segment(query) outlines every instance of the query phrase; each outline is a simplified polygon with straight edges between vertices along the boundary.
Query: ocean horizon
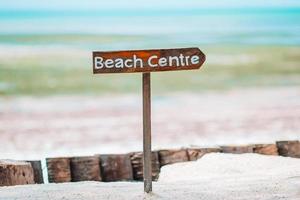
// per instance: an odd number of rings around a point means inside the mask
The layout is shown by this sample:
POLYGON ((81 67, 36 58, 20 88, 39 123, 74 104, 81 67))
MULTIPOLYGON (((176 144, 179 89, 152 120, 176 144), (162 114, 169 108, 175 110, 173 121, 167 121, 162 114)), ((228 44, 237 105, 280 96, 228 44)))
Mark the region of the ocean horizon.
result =
MULTIPOLYGON (((242 7, 240 8, 181 8, 171 9, 165 8, 161 9, 145 8, 138 10, 129 9, 85 10, 78 10, 62 9, 58 10, 18 9, 0 9, 0 45, 5 45, 28 44, 22 40, 13 40, 11 37, 34 35, 92 35, 101 36, 105 35, 118 36, 144 37, 149 41, 144 41, 144 45, 150 43, 153 45, 162 43, 179 45, 182 44, 240 44, 279 45, 300 45, 300 7, 253 7, 242 7)), ((32 40, 31 45, 38 44, 32 40)), ((86 45, 93 46, 87 42, 86 45)))

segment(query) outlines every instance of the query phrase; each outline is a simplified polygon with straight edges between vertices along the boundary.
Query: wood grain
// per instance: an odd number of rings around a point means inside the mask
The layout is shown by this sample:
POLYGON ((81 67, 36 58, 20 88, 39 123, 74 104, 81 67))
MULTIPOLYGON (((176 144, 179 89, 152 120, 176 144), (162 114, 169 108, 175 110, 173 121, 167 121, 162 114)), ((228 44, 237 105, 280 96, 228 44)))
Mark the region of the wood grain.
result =
POLYGON ((295 140, 296 141, 277 141, 276 143, 278 150, 279 155, 284 156, 298 158, 300 158, 300 142, 295 140))
POLYGON ((276 145, 277 144, 255 144, 253 149, 254 153, 256 153, 266 155, 278 155, 278 149, 276 145))
POLYGON ((148 192, 152 191, 152 178, 151 151, 151 84, 150 77, 151 79, 150 73, 143 73, 143 79, 142 83, 143 93, 143 163, 144 187, 144 191, 148 193, 148 192))
POLYGON ((30 163, 21 161, 9 160, 0 160, 0 186, 8 186, 19 185, 30 184, 34 184, 34 175, 33 170, 30 163))
MULTIPOLYGON (((130 153, 131 162, 133 171, 133 174, 134 180, 143 181, 144 176, 143 175, 143 153, 141 152, 132 152, 134 153, 130 153)), ((153 151, 151 154, 151 158, 152 174, 152 180, 157 181, 159 176, 160 170, 160 165, 159 161, 158 152, 157 151, 153 151)))
POLYGON ((243 145, 239 146, 221 146, 222 152, 225 153, 239 154, 248 153, 253 153, 253 147, 254 149, 253 145, 243 145))
POLYGON ((36 184, 43 184, 44 182, 43 176, 42 169, 41 161, 39 160, 29 160, 31 161, 27 161, 25 162, 29 162, 31 165, 33 169, 34 175, 34 180, 36 184))
POLYGON ((186 149, 180 149, 176 150, 159 150, 159 157, 160 165, 162 166, 179 162, 185 162, 189 160, 189 157, 186 149))
POLYGON ((200 158, 206 154, 209 153, 214 153, 221 152, 221 149, 216 147, 202 148, 200 147, 196 148, 198 147, 194 147, 192 148, 188 148, 187 151, 189 159, 189 161, 194 161, 200 158))
POLYGON ((171 71, 178 70, 188 70, 199 69, 205 61, 205 56, 202 51, 198 48, 182 48, 178 49, 164 49, 142 50, 116 51, 112 51, 108 52, 97 51, 93 52, 93 74, 104 73, 124 73, 147 72, 171 71), (183 66, 176 66, 174 62, 165 66, 152 67, 147 63, 150 56, 155 55, 159 58, 155 59, 156 60, 163 57, 167 58, 171 56, 179 56, 180 54, 191 57, 195 55, 199 57, 199 63, 195 64, 191 64, 183 66), (105 59, 112 59, 114 60, 120 58, 123 60, 130 59, 135 55, 142 60, 143 66, 138 65, 135 67, 112 68, 108 68, 96 69, 95 66, 95 57, 102 57, 105 59))
POLYGON ((73 182, 82 181, 101 181, 100 162, 100 160, 98 156, 86 156, 82 157, 75 157, 71 158, 71 165, 70 163, 71 169, 71 174, 72 180, 73 182))
POLYGON ((71 180, 70 160, 70 158, 66 157, 65 157, 62 157, 58 158, 47 158, 46 160, 48 172, 48 179, 50 183, 55 183, 70 182, 71 180))
POLYGON ((132 166, 129 154, 106 154, 104 155, 100 155, 100 161, 102 177, 102 180, 106 182, 115 181, 128 181, 133 180, 132 166))

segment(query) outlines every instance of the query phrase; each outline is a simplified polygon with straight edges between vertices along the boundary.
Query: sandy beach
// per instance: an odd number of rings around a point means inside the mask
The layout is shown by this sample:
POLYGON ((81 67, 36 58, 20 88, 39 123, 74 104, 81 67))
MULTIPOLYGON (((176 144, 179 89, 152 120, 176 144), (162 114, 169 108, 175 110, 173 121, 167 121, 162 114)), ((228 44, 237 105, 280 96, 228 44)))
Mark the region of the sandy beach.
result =
MULTIPOLYGON (((220 200, 300 200, 300 142, 300 2, 294 0, 262 1, 215 0, 193 1, 166 0, 140 1, 111 1, 97 0, 72 2, 56 0, 50 2, 33 0, 23 1, 12 0, 1 2, 0 25, 0 159, 22 160, 22 165, 16 161, 1 161, 0 176, 0 185, 16 185, 8 187, 0 187, 0 200, 93 200, 104 199, 121 200, 125 199, 220 200), (151 119, 151 135, 154 164, 152 175, 159 178, 153 185, 153 194, 144 194, 142 182, 132 181, 142 179, 143 122, 142 97, 142 86, 148 87, 145 91, 151 91, 151 102, 151 117, 145 112, 144 119, 151 119), (104 182, 74 182, 78 180, 92 180, 104 182), (45 184, 27 185, 18 185, 32 182, 45 184), (131 180, 127 182, 105 182, 120 180, 131 180), (206 153, 211 150, 224 153, 206 153)), ((144 136, 150 135, 149 120, 145 120, 144 136)), ((150 145, 149 136, 144 144, 145 153, 150 145)), ((147 165, 144 175, 149 178, 151 171, 147 165)), ((151 159, 145 158, 145 166, 151 159)))
POLYGON ((179 163, 163 167, 158 182, 153 183, 153 194, 143 194, 143 182, 113 182, 109 183, 97 182, 86 182, 55 184, 34 185, 5 187, 0 188, 0 200, 47 200, 45 199, 58 200, 69 199, 78 200, 113 199, 115 200, 128 199, 184 199, 197 200, 202 199, 219 200, 223 199, 240 200, 298 200, 300 197, 300 159, 272 156, 266 156, 255 154, 247 154, 239 155, 212 153, 206 155, 197 161, 184 163, 179 163))

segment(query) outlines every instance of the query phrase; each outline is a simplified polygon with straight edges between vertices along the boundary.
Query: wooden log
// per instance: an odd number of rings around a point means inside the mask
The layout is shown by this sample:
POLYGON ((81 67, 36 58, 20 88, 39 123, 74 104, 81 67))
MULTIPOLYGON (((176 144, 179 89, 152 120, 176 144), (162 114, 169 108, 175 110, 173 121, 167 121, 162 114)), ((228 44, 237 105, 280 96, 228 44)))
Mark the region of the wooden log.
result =
POLYGON ((219 147, 210 147, 206 148, 201 148, 201 151, 207 153, 216 153, 221 152, 221 148, 219 147))
POLYGON ((186 149, 181 149, 177 150, 160 150, 159 153, 159 158, 160 166, 165 166, 163 165, 171 164, 179 162, 185 162, 189 160, 188 156, 187 151, 186 149))
POLYGON ((30 163, 22 161, 6 160, 0 160, 0 186, 8 186, 19 185, 30 184, 34 184, 34 175, 32 167, 30 163))
POLYGON ((219 148, 206 148, 194 147, 192 148, 188 148, 187 151, 188 156, 189 160, 190 161, 194 161, 200 158, 206 154, 208 153, 212 153, 215 152, 213 153, 221 152, 221 149, 219 148))
POLYGON ((39 160, 29 160, 31 161, 27 161, 25 162, 29 162, 31 165, 33 169, 34 175, 34 180, 36 184, 43 184, 44 182, 42 168, 41 161, 39 160))
POLYGON ((86 156, 84 157, 75 157, 71 158, 71 164, 70 162, 71 172, 71 177, 73 182, 80 181, 101 181, 100 164, 100 160, 98 156, 86 156))
POLYGON ((251 145, 246 145, 244 146, 221 146, 221 151, 224 153, 241 154, 246 153, 253 153, 253 146, 251 145))
POLYGON ((200 150, 202 149, 200 148, 188 148, 187 150, 189 161, 193 161, 197 160, 206 154, 200 150))
MULTIPOLYGON (((142 181, 143 179, 143 153, 141 152, 132 152, 134 153, 130 153, 131 163, 132 164, 133 176, 134 180, 142 181)), ((151 155, 152 175, 152 179, 153 181, 157 181, 159 176, 160 170, 160 166, 158 153, 157 151, 153 151, 151 155)))
POLYGON ((266 155, 278 155, 278 150, 276 144, 255 144, 253 150, 254 154, 255 153, 266 155))
POLYGON ((131 162, 129 154, 108 154, 104 155, 100 155, 100 165, 102 176, 102 180, 106 182, 113 181, 126 181, 133 180, 133 175, 131 162))
POLYGON ((278 150, 279 155, 284 156, 298 158, 300 158, 300 142, 298 141, 277 141, 276 143, 278 150))
POLYGON ((62 157, 58 158, 47 158, 46 160, 48 172, 48 179, 50 183, 55 183, 70 182, 71 180, 70 160, 70 158, 65 157, 62 157))
POLYGON ((288 143, 292 141, 277 141, 276 143, 276 147, 277 145, 279 155, 284 156, 288 156, 289 150, 288 152, 289 148, 287 147, 289 147, 288 143))

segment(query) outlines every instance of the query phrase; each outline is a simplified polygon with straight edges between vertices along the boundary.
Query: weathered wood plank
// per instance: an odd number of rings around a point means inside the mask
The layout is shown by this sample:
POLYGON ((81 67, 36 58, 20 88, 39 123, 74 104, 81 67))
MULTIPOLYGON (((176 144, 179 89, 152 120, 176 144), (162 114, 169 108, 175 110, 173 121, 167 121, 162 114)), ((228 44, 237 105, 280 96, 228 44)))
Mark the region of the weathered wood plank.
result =
POLYGON ((222 152, 225 153, 239 154, 246 153, 253 153, 253 145, 244 145, 240 146, 221 146, 222 152))
POLYGON ((36 184, 43 184, 44 182, 43 174, 42 169, 41 161, 39 160, 29 160, 31 161, 27 161, 25 162, 29 162, 31 165, 33 169, 34 175, 34 180, 36 184))
POLYGON ((62 157, 58 158, 47 158, 46 160, 48 172, 48 179, 50 183, 55 183, 70 182, 71 180, 70 160, 70 158, 66 157, 65 157, 62 157))
POLYGON ((71 169, 71 177, 73 182, 80 181, 100 181, 102 180, 101 176, 100 167, 100 160, 98 156, 86 156, 84 157, 75 157, 71 158, 71 165, 70 163, 71 169))
POLYGON ((216 147, 207 148, 195 147, 191 147, 193 148, 188 148, 187 151, 189 159, 189 161, 194 161, 200 158, 206 154, 209 153, 216 153, 221 152, 221 149, 216 147))
POLYGON ((168 165, 166 164, 171 164, 179 162, 185 162, 189 160, 188 156, 187 151, 186 149, 179 149, 177 150, 159 150, 159 161, 161 166, 168 165))
POLYGON ((34 174, 33 169, 30 163, 22 161, 8 160, 0 160, 0 186, 8 186, 19 185, 30 184, 34 184, 34 174))
POLYGON ((133 175, 131 162, 130 157, 128 154, 107 154, 105 155, 100 155, 100 161, 102 177, 102 180, 106 182, 113 181, 124 181, 133 180, 133 175))
MULTIPOLYGON (((141 152, 132 152, 134 153, 130 153, 131 162, 133 171, 133 174, 134 180, 142 181, 143 179, 143 153, 141 152)), ((151 153, 151 157, 152 173, 152 180, 157 181, 159 176, 160 170, 160 166, 158 153, 159 152, 155 151, 151 153)))
POLYGON ((253 152, 256 153, 266 155, 278 155, 278 150, 276 144, 255 144, 254 147, 253 152))
POLYGON ((99 73, 123 73, 146 72, 169 71, 174 70, 184 70, 199 69, 205 60, 205 55, 201 52, 199 48, 182 48, 180 49, 164 49, 142 50, 119 51, 103 52, 93 52, 93 70, 94 74, 99 73))
POLYGON ((278 150, 279 155, 284 156, 298 158, 300 158, 300 142, 298 141, 277 141, 276 143, 278 150))

